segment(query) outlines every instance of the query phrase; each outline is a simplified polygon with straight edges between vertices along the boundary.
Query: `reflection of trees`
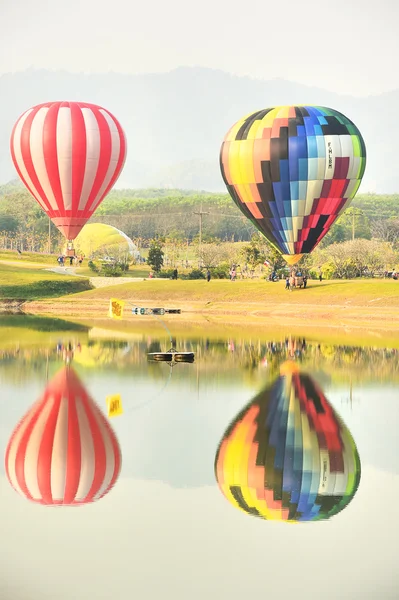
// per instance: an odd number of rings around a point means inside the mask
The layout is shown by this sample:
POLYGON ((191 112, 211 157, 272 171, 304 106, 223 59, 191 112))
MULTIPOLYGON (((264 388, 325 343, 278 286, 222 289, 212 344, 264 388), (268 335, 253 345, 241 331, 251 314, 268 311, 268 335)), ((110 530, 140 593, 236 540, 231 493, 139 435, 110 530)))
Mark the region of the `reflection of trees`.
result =
MULTIPOLYGON (((278 373, 281 363, 288 359, 294 360, 317 375, 317 379, 340 381, 399 381, 399 351, 395 349, 384 349, 356 346, 324 344, 289 337, 281 340, 266 342, 231 339, 218 340, 200 339, 185 339, 176 341, 177 349, 184 352, 195 352, 196 372, 206 377, 216 374, 220 381, 243 380, 254 382, 275 377, 278 373)), ((168 350, 164 339, 150 337, 132 341, 108 340, 90 340, 87 344, 68 340, 49 346, 21 347, 17 345, 13 348, 0 350, 0 373, 2 377, 22 382, 33 376, 43 377, 46 369, 52 371, 65 360, 71 360, 78 369, 97 369, 115 371, 122 376, 134 374, 149 375, 154 378, 163 378, 166 370, 160 365, 147 362, 147 353, 168 350), (67 345, 71 343, 71 349, 66 352, 67 345)), ((193 367, 180 368, 187 375, 193 367)))

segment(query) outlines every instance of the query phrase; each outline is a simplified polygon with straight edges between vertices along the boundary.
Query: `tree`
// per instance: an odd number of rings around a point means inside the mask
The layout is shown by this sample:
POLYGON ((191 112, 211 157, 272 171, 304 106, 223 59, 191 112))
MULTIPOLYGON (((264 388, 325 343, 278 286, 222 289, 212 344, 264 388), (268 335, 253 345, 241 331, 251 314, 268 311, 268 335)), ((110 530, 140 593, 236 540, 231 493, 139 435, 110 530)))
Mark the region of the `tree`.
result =
POLYGON ((395 245, 399 242, 399 218, 393 218, 391 219, 381 219, 373 221, 371 225, 371 230, 373 237, 377 239, 382 241, 389 242, 395 245))
POLYGON ((224 244, 216 243, 208 243, 206 244, 202 244, 201 248, 199 251, 199 258, 201 263, 205 268, 209 268, 218 266, 222 262, 227 261, 229 257, 227 249, 224 244))
POLYGON ((315 268, 323 263, 323 270, 327 268, 333 277, 344 278, 349 278, 367 276, 373 276, 386 270, 396 262, 398 257, 390 244, 376 240, 354 239, 338 244, 333 244, 312 254, 313 264, 315 268), (329 269, 329 265, 333 268, 329 269))
POLYGON ((158 239, 153 239, 150 244, 147 262, 152 267, 155 272, 159 272, 163 266, 164 254, 163 249, 162 251, 163 246, 162 242, 158 239))
POLYGON ((254 234, 251 239, 250 243, 243 247, 241 253, 244 261, 247 268, 249 268, 250 276, 253 277, 256 267, 264 262, 265 257, 259 247, 260 237, 256 234, 254 234))
POLYGON ((11 215, 5 214, 1 214, 0 217, 0 230, 1 232, 10 233, 14 233, 17 231, 18 227, 18 219, 15 217, 11 215))

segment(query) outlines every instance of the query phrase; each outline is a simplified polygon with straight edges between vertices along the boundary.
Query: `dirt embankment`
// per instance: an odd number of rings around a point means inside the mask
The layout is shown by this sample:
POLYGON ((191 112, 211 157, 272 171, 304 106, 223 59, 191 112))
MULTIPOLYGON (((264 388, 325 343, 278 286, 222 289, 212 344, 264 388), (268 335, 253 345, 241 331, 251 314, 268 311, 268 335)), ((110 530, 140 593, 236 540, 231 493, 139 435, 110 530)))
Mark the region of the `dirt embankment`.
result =
MULTIPOLYGON (((260 327, 271 326, 319 327, 342 328, 344 334, 346 329, 393 331, 399 332, 399 316, 397 307, 353 306, 344 305, 296 304, 270 302, 226 302, 174 301, 166 303, 156 303, 156 306, 163 306, 167 308, 181 308, 182 314, 178 320, 194 321, 198 317, 214 317, 240 325, 247 323, 259 323, 260 327)), ((82 318, 104 318, 108 315, 109 299, 65 298, 61 300, 30 302, 24 305, 24 311, 39 314, 51 314, 59 317, 82 318)), ((141 299, 135 305, 132 301, 126 303, 124 313, 124 320, 130 322, 148 318, 130 313, 133 305, 138 306, 151 307, 155 306, 154 301, 149 299, 141 299)))

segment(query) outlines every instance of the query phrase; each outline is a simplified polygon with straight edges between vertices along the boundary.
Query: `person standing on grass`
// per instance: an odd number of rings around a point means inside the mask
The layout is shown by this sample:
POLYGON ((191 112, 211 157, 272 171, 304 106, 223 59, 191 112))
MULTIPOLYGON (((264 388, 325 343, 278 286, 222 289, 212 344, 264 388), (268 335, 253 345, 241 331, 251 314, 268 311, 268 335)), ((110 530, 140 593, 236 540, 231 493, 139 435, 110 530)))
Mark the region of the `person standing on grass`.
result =
POLYGON ((209 270, 210 269, 207 269, 206 276, 207 282, 209 282, 211 278, 211 274, 209 270))

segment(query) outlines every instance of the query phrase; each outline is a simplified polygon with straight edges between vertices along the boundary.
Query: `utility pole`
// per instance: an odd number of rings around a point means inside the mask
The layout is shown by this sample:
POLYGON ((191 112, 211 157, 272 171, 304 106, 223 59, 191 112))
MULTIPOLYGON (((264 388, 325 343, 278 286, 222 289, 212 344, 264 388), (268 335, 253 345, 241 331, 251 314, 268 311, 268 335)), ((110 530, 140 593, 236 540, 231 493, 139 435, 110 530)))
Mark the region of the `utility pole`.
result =
POLYGON ((200 256, 202 241, 202 221, 203 215, 210 214, 208 213, 210 212, 202 211, 202 201, 201 204, 199 213, 194 211, 194 214, 199 215, 199 254, 200 256))

